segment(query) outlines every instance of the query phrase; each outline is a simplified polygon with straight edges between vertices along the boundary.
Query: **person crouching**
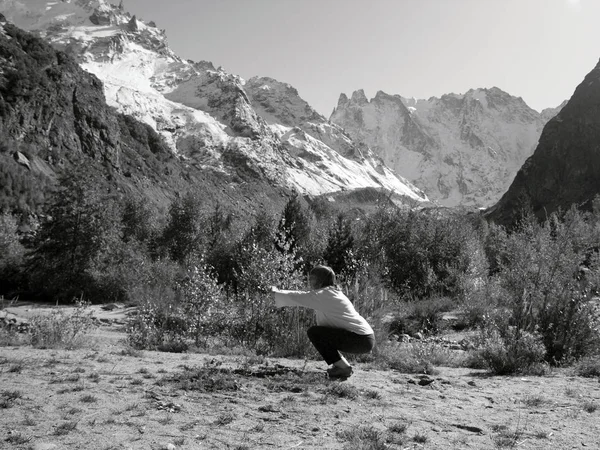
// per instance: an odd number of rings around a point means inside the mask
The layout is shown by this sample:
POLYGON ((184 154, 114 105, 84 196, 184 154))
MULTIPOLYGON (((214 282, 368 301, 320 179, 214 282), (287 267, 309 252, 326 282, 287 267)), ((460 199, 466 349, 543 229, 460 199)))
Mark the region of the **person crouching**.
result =
POLYGON ((308 338, 323 358, 327 364, 333 366, 327 369, 327 373, 330 378, 349 378, 353 372, 353 368, 340 352, 356 354, 370 353, 376 343, 373 330, 366 320, 356 311, 352 303, 337 286, 335 272, 328 266, 318 265, 311 270, 309 277, 310 291, 281 290, 275 287, 271 288, 276 307, 297 306, 309 308, 316 311, 316 326, 310 327, 307 331, 308 338))

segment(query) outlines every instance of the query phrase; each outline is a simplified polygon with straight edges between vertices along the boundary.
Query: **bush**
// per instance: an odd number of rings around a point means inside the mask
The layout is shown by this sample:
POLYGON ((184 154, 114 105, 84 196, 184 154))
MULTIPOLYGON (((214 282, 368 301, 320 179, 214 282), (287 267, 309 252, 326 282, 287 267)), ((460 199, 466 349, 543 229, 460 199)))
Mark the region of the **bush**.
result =
POLYGON ((170 206, 168 216, 168 221, 161 238, 162 244, 168 251, 169 256, 175 261, 182 264, 185 263, 186 259, 201 250, 202 239, 203 241, 201 218, 202 206, 202 202, 198 195, 193 193, 189 193, 182 197, 178 197, 170 206))
POLYGON ((17 232, 18 226, 17 218, 8 214, 0 214, 0 295, 8 293, 9 291, 19 287, 22 282, 23 275, 22 268, 24 261, 25 250, 19 239, 17 232))
POLYGON ((462 315, 462 328, 477 329, 485 325, 486 321, 493 313, 497 302, 502 296, 502 290, 498 285, 497 279, 490 277, 490 278, 482 280, 481 284, 475 288, 470 290, 464 298, 460 306, 460 310, 462 315))
POLYGON ((186 318, 187 336, 193 340, 197 346, 207 343, 207 337, 224 334, 226 328, 227 318, 230 306, 226 299, 225 294, 211 274, 209 268, 200 260, 197 265, 192 267, 184 281, 180 285, 182 315, 186 318))
POLYGON ((455 307, 454 301, 446 297, 436 297, 424 300, 406 303, 400 316, 394 319, 389 326, 389 332, 397 335, 406 334, 414 337, 418 333, 425 335, 435 335, 444 330, 444 324, 442 320, 443 313, 449 311, 455 307))
POLYGON ((167 351, 172 352, 179 352, 187 350, 188 346, 187 342, 187 336, 188 328, 186 318, 182 313, 181 309, 169 304, 165 305, 151 300, 147 300, 138 306, 137 314, 131 319, 126 329, 127 335, 127 344, 132 348, 138 350, 146 349, 167 351))
POLYGON ((599 283, 596 279, 600 271, 597 258, 588 258, 588 276, 580 275, 581 264, 586 260, 586 252, 597 239, 593 223, 590 219, 573 209, 561 219, 555 214, 542 225, 529 221, 523 223, 521 229, 507 236, 499 247, 499 270, 496 276, 505 295, 498 304, 508 312, 510 324, 515 328, 514 339, 531 334, 539 335, 546 350, 546 360, 553 365, 564 364, 600 350, 600 336, 598 332, 598 320, 593 313, 592 297, 599 283))
POLYGON ((546 354, 546 350, 543 344, 541 336, 511 327, 504 327, 492 322, 482 329, 472 363, 477 366, 484 366, 497 375, 506 375, 518 373, 528 374, 533 373, 539 374, 540 369, 543 365, 546 354))
POLYGON ((576 368, 576 372, 578 376, 591 378, 596 377, 600 378, 600 355, 595 355, 584 358, 577 363, 576 368))
POLYGON ((178 302, 177 285, 182 279, 181 268, 175 263, 169 260, 157 260, 147 265, 144 269, 142 282, 136 285, 130 293, 130 297, 138 307, 136 315, 131 318, 126 328, 128 345, 137 350, 146 349, 161 350, 179 352, 187 349, 187 327, 186 319, 178 302))
POLYGON ((351 222, 349 218, 340 213, 335 220, 330 226, 328 232, 327 245, 323 253, 323 257, 329 266, 333 269, 336 274, 341 274, 353 276, 357 269, 357 262, 354 253, 354 238, 352 233, 351 222))
POLYGON ((41 314, 33 317, 30 322, 30 339, 33 346, 39 348, 61 348, 72 349, 82 345, 84 337, 94 329, 97 325, 96 321, 88 309, 89 304, 79 301, 74 311, 70 314, 61 309, 56 309, 47 315, 41 314))
POLYGON ((237 343, 260 352, 268 353, 273 352, 283 355, 304 356, 311 347, 305 332, 306 328, 314 323, 314 312, 304 308, 275 308, 270 291, 271 286, 287 289, 301 289, 304 285, 303 275, 298 268, 299 262, 287 243, 280 242, 283 252, 275 249, 269 250, 261 248, 255 243, 242 246, 237 255, 239 270, 237 274, 237 291, 233 299, 232 315, 228 325, 229 335, 237 343))
POLYGON ((380 210, 366 219, 359 234, 357 256, 381 267, 382 276, 390 288, 403 298, 423 298, 437 295, 460 296, 465 285, 464 275, 470 274, 475 256, 478 262, 482 253, 475 251, 479 246, 476 240, 477 233, 473 226, 463 218, 442 215, 435 212, 380 210))
POLYGON ((437 343, 416 341, 416 342, 397 344, 388 343, 380 345, 377 350, 375 360, 377 364, 385 368, 390 368, 403 373, 428 374, 433 375, 438 373, 436 367, 455 367, 460 364, 461 360, 455 352, 437 343))

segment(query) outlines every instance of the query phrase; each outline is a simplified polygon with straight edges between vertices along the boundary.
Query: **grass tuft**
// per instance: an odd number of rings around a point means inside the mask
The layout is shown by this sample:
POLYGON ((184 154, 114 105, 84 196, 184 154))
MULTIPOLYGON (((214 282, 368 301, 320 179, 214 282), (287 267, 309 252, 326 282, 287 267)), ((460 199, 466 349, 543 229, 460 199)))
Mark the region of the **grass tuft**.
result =
POLYGON ((373 427, 369 426, 365 426, 363 427, 356 427, 346 430, 337 433, 338 439, 345 442, 344 449, 349 450, 361 449, 368 450, 383 450, 388 449, 387 440, 384 432, 380 431, 373 427))
POLYGON ((21 445, 25 444, 33 438, 25 435, 20 432, 10 432, 5 441, 13 445, 21 445))
POLYGON ((364 396, 369 399, 378 400, 382 398, 380 393, 378 391, 370 389, 369 389, 364 392, 364 396))
POLYGON ((76 429, 77 425, 77 421, 68 421, 58 425, 55 429, 54 434, 59 436, 68 434, 72 431, 76 429))
POLYGON ((418 433, 413 436, 412 440, 417 443, 424 444, 428 441, 428 437, 425 435, 418 433))
POLYGON ((100 380, 100 375, 96 372, 94 372, 89 375, 88 376, 87 378, 91 381, 95 383, 98 383, 100 380))
POLYGON ((235 419, 236 418, 234 414, 230 412, 226 412, 221 414, 220 414, 215 421, 214 424, 219 426, 223 426, 232 423, 235 419))
POLYGON ((391 433, 400 434, 405 434, 407 430, 409 425, 406 423, 400 422, 398 422, 393 424, 388 427, 388 431, 391 433))
POLYGON ((80 397, 80 401, 84 403, 94 403, 98 401, 98 398, 91 394, 87 394, 80 397))
POLYGON ((546 403, 546 401, 543 397, 536 395, 529 395, 531 396, 526 396, 523 400, 524 405, 530 408, 536 408, 541 406, 546 403))
POLYGON ((18 399, 22 398, 22 393, 17 390, 12 391, 6 390, 0 393, 0 409, 6 409, 12 407, 18 399))
POLYGON ((593 413, 599 409, 598 404, 592 401, 585 401, 583 405, 583 410, 588 413, 593 413))
POLYGON ((343 383, 333 383, 327 387, 325 391, 326 395, 328 395, 340 398, 355 399, 359 396, 359 392, 357 388, 351 385, 343 383))
POLYGON ((9 373, 21 373, 24 368, 24 366, 22 363, 18 363, 13 365, 6 371, 9 373))

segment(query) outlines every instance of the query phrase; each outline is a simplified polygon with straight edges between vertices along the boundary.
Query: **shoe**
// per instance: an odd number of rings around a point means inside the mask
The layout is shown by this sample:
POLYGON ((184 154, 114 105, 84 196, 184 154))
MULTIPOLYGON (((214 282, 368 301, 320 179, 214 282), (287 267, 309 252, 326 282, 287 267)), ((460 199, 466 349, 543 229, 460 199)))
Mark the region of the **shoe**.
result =
POLYGON ((335 366, 327 370, 327 374, 329 378, 347 378, 351 376, 353 372, 353 371, 352 367, 342 368, 335 366))

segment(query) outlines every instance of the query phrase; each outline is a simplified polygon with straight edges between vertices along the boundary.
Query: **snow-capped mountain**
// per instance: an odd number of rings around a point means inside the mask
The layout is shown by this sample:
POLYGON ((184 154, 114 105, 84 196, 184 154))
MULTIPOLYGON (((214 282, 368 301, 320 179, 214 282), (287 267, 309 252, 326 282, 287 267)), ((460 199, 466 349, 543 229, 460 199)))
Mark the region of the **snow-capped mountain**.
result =
POLYGON ((462 95, 450 94, 423 100, 410 99, 380 91, 369 101, 362 90, 355 91, 350 99, 343 93, 329 120, 343 127, 353 139, 369 146, 397 173, 405 177, 427 193, 432 199, 445 206, 465 205, 472 206, 485 206, 497 201, 507 189, 518 170, 534 150, 544 124, 561 109, 547 109, 541 114, 528 107, 522 99, 514 97, 497 88, 471 90, 462 95))
POLYGON ((424 193, 386 167, 381 158, 365 147, 357 145, 339 126, 331 124, 302 100, 291 86, 266 78, 254 78, 247 81, 207 62, 195 62, 179 58, 168 46, 165 30, 159 30, 153 22, 142 22, 119 6, 113 5, 104 0, 0 0, 0 9, 10 23, 29 31, 35 31, 55 47, 75 57, 83 68, 97 76, 103 82, 107 104, 150 125, 163 137, 176 155, 208 170, 226 172, 243 170, 249 176, 263 177, 276 184, 307 194, 318 194, 364 187, 384 188, 416 201, 428 201, 424 193))

